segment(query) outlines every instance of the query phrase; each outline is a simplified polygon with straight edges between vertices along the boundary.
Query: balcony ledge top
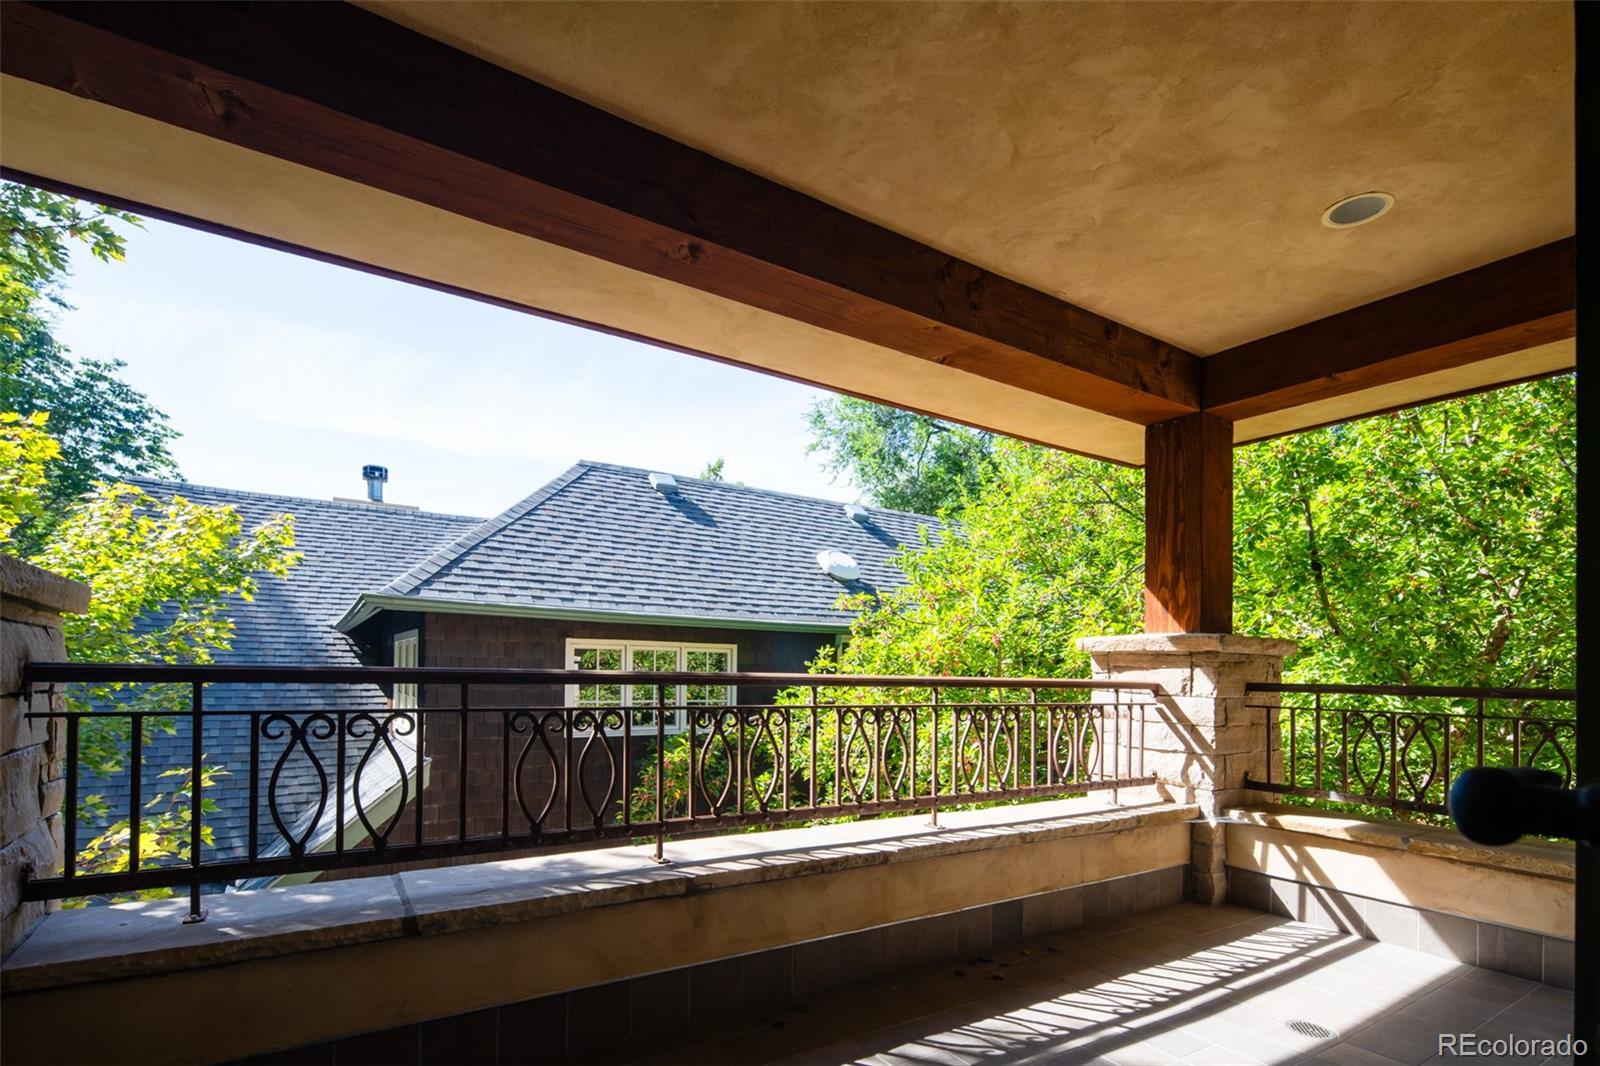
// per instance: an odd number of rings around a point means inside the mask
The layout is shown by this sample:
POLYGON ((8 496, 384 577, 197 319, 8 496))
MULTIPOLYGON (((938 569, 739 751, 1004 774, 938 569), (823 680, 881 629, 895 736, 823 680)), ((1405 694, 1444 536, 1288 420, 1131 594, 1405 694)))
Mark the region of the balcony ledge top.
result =
POLYGON ((1343 813, 1286 805, 1262 805, 1228 810, 1223 816, 1229 821, 1271 829, 1312 835, 1354 844, 1384 848, 1553 880, 1572 881, 1575 875, 1575 850, 1569 843, 1523 842, 1500 848, 1472 843, 1455 830, 1413 823, 1363 818, 1343 813))
POLYGON ((87 585, 33 565, 9 554, 0 553, 0 598, 10 599, 50 613, 59 614, 81 614, 87 610, 90 600, 90 590, 87 585))
POLYGON ((877 865, 1186 821, 1199 816, 1193 804, 1157 803, 1108 808, 1103 798, 1090 797, 940 814, 941 827, 930 827, 926 814, 668 842, 669 866, 654 865, 648 847, 632 846, 553 854, 317 884, 205 896, 209 916, 204 923, 185 925, 186 897, 52 913, 6 962, 0 974, 0 992, 10 994, 405 937, 439 935, 528 921, 579 910, 877 865))

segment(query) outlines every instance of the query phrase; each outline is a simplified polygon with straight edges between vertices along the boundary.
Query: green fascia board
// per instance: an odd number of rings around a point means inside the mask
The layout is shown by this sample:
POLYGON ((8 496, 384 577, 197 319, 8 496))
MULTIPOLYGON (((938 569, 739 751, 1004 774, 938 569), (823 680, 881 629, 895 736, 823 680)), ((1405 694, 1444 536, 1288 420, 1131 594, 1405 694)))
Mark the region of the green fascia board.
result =
POLYGON ((388 610, 429 613, 442 613, 649 625, 672 625, 705 628, 844 634, 849 631, 849 622, 767 620, 729 617, 660 615, 600 610, 588 610, 477 602, 437 600, 424 597, 363 594, 334 625, 340 631, 349 632, 381 611, 388 610))

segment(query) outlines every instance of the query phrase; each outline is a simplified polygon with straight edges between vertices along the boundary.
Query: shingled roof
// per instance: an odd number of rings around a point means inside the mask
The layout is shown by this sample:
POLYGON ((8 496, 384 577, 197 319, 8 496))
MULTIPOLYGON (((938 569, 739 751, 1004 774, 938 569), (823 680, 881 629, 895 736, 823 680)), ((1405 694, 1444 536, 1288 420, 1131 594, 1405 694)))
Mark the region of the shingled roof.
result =
MULTIPOLYGON (((238 510, 248 530, 286 512, 294 515, 296 547, 304 556, 285 579, 262 578, 252 601, 234 595, 225 602, 236 627, 231 648, 214 653, 217 664, 357 666, 361 663, 349 638, 333 626, 341 612, 359 592, 379 586, 480 523, 479 518, 388 507, 247 492, 168 481, 129 479, 131 483, 164 501, 175 494, 207 506, 230 505, 238 510)), ((206 818, 215 835, 206 857, 228 858, 242 854, 248 829, 250 736, 249 718, 218 716, 207 720, 203 742, 208 763, 229 769, 212 790, 219 810, 206 818)), ((385 698, 378 686, 247 685, 215 685, 207 690, 207 710, 373 710, 385 707, 385 698)), ((180 723, 176 734, 156 733, 146 751, 146 795, 159 769, 189 765, 189 743, 186 725, 180 723)), ((293 810, 314 803, 319 790, 314 771, 302 756, 286 762, 282 785, 285 808, 293 810)), ((126 780, 86 782, 84 788, 105 792, 114 812, 121 812, 126 780)), ((276 836, 264 807, 261 821, 263 844, 276 836)), ((277 752, 263 741, 268 768, 277 752)))
MULTIPOLYGON (((251 528, 285 512, 294 514, 301 561, 285 579, 264 578, 253 601, 234 596, 227 605, 236 627, 232 648, 215 654, 217 663, 360 666, 355 646, 344 633, 381 609, 443 610, 825 631, 847 630, 853 615, 835 606, 842 592, 890 589, 904 580, 889 560, 903 545, 916 546, 936 518, 869 507, 855 520, 836 502, 718 482, 679 477, 673 493, 657 492, 646 469, 582 461, 492 520, 398 508, 263 494, 153 480, 133 482, 160 499, 179 494, 202 505, 233 505, 251 528), (846 552, 860 565, 860 579, 842 583, 821 572, 816 554, 827 549, 846 552)), ((207 720, 203 745, 208 762, 228 769, 209 792, 219 808, 206 818, 216 837, 207 858, 239 858, 247 851, 251 718, 219 715, 207 720)), ((360 711, 384 709, 385 697, 376 685, 218 685, 207 691, 207 710, 360 711)), ((295 754, 285 765, 279 793, 286 819, 298 836, 331 782, 320 781, 306 757, 295 754)), ((174 735, 157 734, 146 749, 145 781, 166 767, 187 767, 190 747, 185 722, 174 735)), ((269 814, 263 787, 258 818, 262 854, 283 849, 269 814)), ((126 777, 94 784, 118 812, 125 802, 126 777)), ((260 748, 263 779, 284 746, 281 741, 260 748)), ((330 777, 334 752, 315 745, 330 777)), ((321 836, 332 830, 331 817, 318 824, 321 836)))
POLYGON ((830 631, 847 630, 854 615, 837 607, 841 592, 888 589, 904 581, 890 560, 901 547, 921 544, 922 530, 939 526, 936 518, 899 511, 865 507, 862 522, 848 517, 842 503, 715 481, 677 477, 675 493, 656 490, 646 469, 583 461, 500 515, 481 524, 388 583, 356 599, 340 623, 348 630, 384 607, 413 610, 450 605, 453 609, 551 617, 612 619, 830 631), (829 549, 846 552, 860 564, 861 579, 843 585, 820 570, 817 553, 829 549))

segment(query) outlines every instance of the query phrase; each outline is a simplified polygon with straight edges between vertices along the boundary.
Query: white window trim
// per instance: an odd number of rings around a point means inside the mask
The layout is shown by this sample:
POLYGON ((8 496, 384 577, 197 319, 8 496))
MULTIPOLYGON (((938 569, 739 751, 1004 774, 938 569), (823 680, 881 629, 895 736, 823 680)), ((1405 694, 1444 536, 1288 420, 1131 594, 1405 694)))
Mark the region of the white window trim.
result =
MULTIPOLYGON (((578 669, 576 660, 577 650, 615 650, 621 653, 625 672, 632 672, 630 665, 635 650, 676 650, 677 671, 685 671, 687 655, 693 651, 723 653, 728 656, 728 672, 738 672, 737 645, 693 642, 681 643, 663 641, 567 638, 565 642, 565 663, 568 670, 578 669)), ((672 699, 673 707, 666 721, 665 734, 678 734, 686 731, 687 684, 679 684, 672 699)), ((578 707, 578 684, 570 684, 565 687, 565 706, 578 707)), ((631 707, 635 704, 634 685, 622 685, 622 706, 631 707)), ((736 704, 738 699, 736 686, 725 684, 728 704, 736 704)), ((654 727, 635 727, 635 735, 650 735, 654 727)), ((603 677, 606 671, 595 671, 597 678, 603 677)), ((708 679, 718 675, 707 673, 708 679)))
MULTIPOLYGON (((419 630, 413 629, 394 634, 391 641, 391 665, 416 667, 420 662, 420 649, 419 630), (409 648, 410 663, 401 663, 402 648, 409 648)), ((416 709, 418 705, 418 686, 414 683, 397 683, 392 686, 391 707, 395 709, 416 709)))

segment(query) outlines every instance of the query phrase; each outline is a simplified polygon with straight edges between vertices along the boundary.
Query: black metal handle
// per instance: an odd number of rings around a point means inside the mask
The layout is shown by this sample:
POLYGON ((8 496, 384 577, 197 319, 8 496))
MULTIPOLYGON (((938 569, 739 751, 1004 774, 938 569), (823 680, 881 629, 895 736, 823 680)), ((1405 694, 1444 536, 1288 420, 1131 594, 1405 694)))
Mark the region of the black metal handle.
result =
POLYGON ((1507 845, 1528 834, 1571 839, 1600 846, 1600 785, 1592 784, 1576 789, 1562 789, 1563 779, 1558 773, 1529 767, 1507 768, 1479 767, 1461 773, 1450 790, 1447 807, 1459 831, 1469 839, 1485 845, 1507 845))

